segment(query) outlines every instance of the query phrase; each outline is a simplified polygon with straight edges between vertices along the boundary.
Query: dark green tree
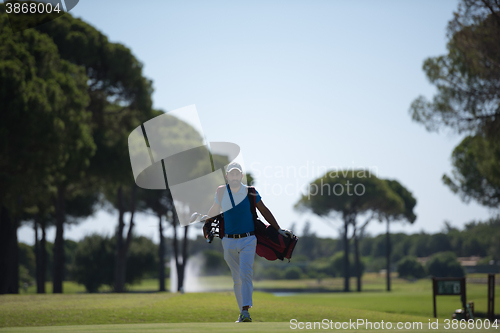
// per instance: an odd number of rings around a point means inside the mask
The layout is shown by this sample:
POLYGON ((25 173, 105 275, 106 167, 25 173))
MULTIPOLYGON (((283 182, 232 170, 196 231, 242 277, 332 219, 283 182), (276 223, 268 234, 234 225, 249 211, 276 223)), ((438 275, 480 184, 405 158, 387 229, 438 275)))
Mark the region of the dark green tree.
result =
POLYGON ((144 276, 155 276, 158 271, 159 260, 158 255, 158 246, 150 239, 144 236, 134 236, 129 251, 127 264, 126 279, 127 284, 139 284, 144 276))
POLYGON ((113 191, 119 212, 116 244, 115 291, 120 292, 124 290, 127 252, 130 244, 135 208, 136 188, 130 173, 130 158, 128 154, 128 135, 135 127, 161 113, 152 109, 151 95, 153 90, 151 81, 145 78, 142 73, 142 65, 134 56, 128 48, 121 44, 109 42, 106 36, 96 29, 83 21, 66 14, 58 19, 36 27, 37 30, 51 37, 58 48, 62 58, 83 67, 88 78, 86 88, 91 101, 86 109, 92 113, 92 136, 97 148, 95 155, 91 158, 87 179, 90 186, 108 192, 113 191), (132 213, 126 234, 124 237, 125 223, 123 216, 127 210, 132 213))
POLYGON ((452 162, 453 168, 451 177, 447 175, 443 175, 443 182, 455 193, 459 194, 463 201, 468 202, 472 199, 487 207, 496 208, 500 208, 500 144, 486 138, 480 135, 466 137, 454 150, 452 154, 452 162))
POLYGON ((448 54, 442 56, 426 59, 423 68, 430 82, 436 86, 438 92, 431 102, 421 95, 411 105, 410 112, 414 120, 422 124, 430 131, 436 131, 445 128, 461 133, 469 134, 453 152, 452 159, 454 168, 452 177, 444 174, 443 182, 466 201, 473 199, 486 206, 498 208, 499 199, 500 177, 500 85, 500 3, 496 0, 462 0, 454 17, 448 24, 448 54))
POLYGON ((405 208, 402 199, 390 188, 386 182, 376 177, 367 170, 346 170, 342 171, 330 171, 310 184, 309 193, 302 195, 295 207, 299 209, 306 209, 321 217, 330 218, 340 215, 344 223, 343 229, 344 257, 344 270, 345 274, 344 291, 349 291, 349 241, 348 234, 350 224, 353 228, 353 237, 355 241, 356 274, 358 282, 357 290, 361 292, 361 267, 358 242, 358 229, 357 220, 359 215, 366 214, 370 216, 366 223, 377 214, 383 212, 388 213, 401 211, 405 208), (311 192, 314 187, 314 193, 311 192))
MULTIPOLYGON (((344 258, 345 254, 343 251, 339 251, 329 258, 329 269, 331 273, 335 276, 346 277, 346 272, 344 262, 344 258)), ((350 264, 349 271, 356 271, 356 266, 351 262, 355 261, 354 255, 349 255, 350 259, 350 264)), ((360 262, 360 270, 362 275, 365 269, 365 266, 361 260, 360 262)))
POLYGON ((390 276, 391 270, 391 241, 389 228, 391 223, 397 221, 405 221, 411 224, 415 222, 416 216, 413 211, 416 204, 416 200, 408 190, 396 180, 385 180, 392 191, 398 195, 403 202, 403 209, 401 210, 394 209, 386 210, 382 210, 379 215, 380 220, 385 220, 386 224, 386 269, 387 273, 386 278, 386 290, 391 291, 391 280, 390 276))
MULTIPOLYGON (((113 287, 114 283, 114 263, 116 259, 115 252, 116 245, 115 238, 94 234, 86 237, 78 243, 75 253, 74 260, 70 270, 71 275, 77 283, 83 284, 88 292, 97 292, 102 285, 113 287)), ((125 283, 129 284, 139 283, 144 275, 150 274, 156 270, 158 264, 157 247, 149 238, 142 237, 133 237, 130 247, 128 257, 129 264, 127 267, 125 283)))
POLYGON ((205 275, 226 275, 230 273, 229 269, 224 259, 224 257, 221 251, 215 250, 203 250, 204 263, 203 272, 205 275))
POLYGON ((465 271, 457 260, 456 256, 453 252, 450 251, 446 252, 440 252, 433 254, 429 260, 426 264, 427 271, 431 276, 438 277, 461 277, 465 276, 465 271))
POLYGON ((294 267, 289 267, 285 269, 284 274, 284 278, 290 280, 295 280, 300 279, 303 274, 302 270, 298 267, 296 266, 292 266, 294 267))
MULTIPOLYGON (((47 258, 46 243, 46 230, 47 226, 56 226, 55 204, 50 199, 50 191, 41 186, 31 191, 28 199, 32 199, 37 203, 33 206, 25 209, 21 220, 26 223, 33 224, 35 235, 35 241, 34 250, 36 257, 36 271, 37 293, 45 293, 45 275, 47 258), (39 229, 41 229, 41 239, 39 239, 39 229)), ((93 214, 97 206, 99 198, 99 193, 84 192, 79 195, 65 201, 65 219, 67 224, 78 224, 83 219, 93 214)), ((72 241, 64 240, 64 249, 63 274, 64 278, 68 277, 67 270, 68 262, 72 260, 72 253, 77 244, 72 241), (66 253, 69 248, 71 253, 66 253)))
POLYGON ((90 115, 85 109, 89 101, 86 89, 87 78, 82 68, 63 59, 59 56, 57 47, 50 38, 34 30, 26 30, 16 34, 11 32, 3 3, 0 7, 0 41, 2 48, 0 55, 0 134, 0 154, 2 158, 0 162, 0 230, 0 251, 5 254, 0 258, 0 270, 5 273, 0 276, 0 293, 17 292, 17 231, 24 209, 32 206, 35 200, 26 188, 36 189, 42 180, 55 186, 68 179, 67 171, 77 175, 87 167, 85 162, 94 150, 89 124, 90 115))
POLYGON ((498 87, 500 75, 500 3, 495 0, 462 0, 454 17, 448 24, 448 54, 426 59, 423 65, 423 69, 431 83, 435 85, 438 91, 431 102, 421 95, 411 105, 410 112, 414 120, 422 124, 430 131, 435 131, 445 128, 460 132, 481 133, 497 136, 500 128, 500 111, 498 102, 500 98, 500 91, 498 87))
POLYGON ((48 258, 46 246, 47 241, 46 238, 46 230, 48 226, 54 223, 53 215, 49 215, 46 211, 45 213, 41 205, 37 206, 37 210, 34 214, 33 221, 35 233, 35 244, 36 266, 36 273, 37 293, 45 293, 45 287, 47 266, 47 262, 48 258), (38 234, 40 229, 41 236, 40 238, 38 234))
POLYGON ((168 195, 168 190, 147 190, 141 189, 139 192, 138 209, 139 211, 151 214, 158 218, 159 235, 160 239, 159 244, 158 251, 159 262, 158 267, 159 291, 166 291, 165 284, 165 258, 166 246, 164 234, 164 224, 163 222, 168 212, 172 210, 173 205, 170 201, 171 196, 168 195))
MULTIPOLYGON (((173 202, 172 196, 168 188, 165 190, 141 190, 138 195, 137 202, 137 208, 139 211, 153 214, 158 217, 159 225, 160 242, 159 251, 159 287, 160 291, 165 291, 165 254, 166 250, 163 231, 164 227, 163 222, 164 218, 172 225, 174 233, 174 237, 172 242, 174 253, 178 278, 178 289, 182 288, 184 279, 184 271, 187 261, 188 254, 187 249, 188 241, 187 234, 189 226, 184 227, 184 240, 180 251, 177 233, 177 223, 178 217, 173 202), (179 252, 182 252, 182 258, 179 258, 179 252)), ((162 134, 162 139, 161 144, 164 144, 167 151, 185 151, 192 147, 199 146, 203 141, 201 135, 189 124, 173 116, 167 115, 163 115, 163 124, 167 129, 162 134)), ((168 178, 173 179, 182 177, 187 169, 189 174, 187 176, 193 179, 203 174, 205 164, 209 162, 200 159, 198 165, 180 167, 176 165, 170 165, 168 161, 164 161, 165 169, 168 170, 168 178)), ((227 160, 221 156, 213 154, 213 159, 215 163, 220 163, 227 160)), ((206 149, 201 153, 207 153, 206 149)), ((191 158, 196 161, 194 157, 191 158)))
POLYGON ((74 261, 70 272, 76 283, 83 284, 89 293, 97 292, 100 286, 105 285, 112 285, 113 281, 113 268, 114 256, 113 245, 110 239, 97 234, 87 236, 80 241, 76 250, 74 261))
POLYGON ((397 271, 400 278, 404 278, 408 279, 415 278, 417 279, 425 277, 425 271, 423 266, 417 261, 415 257, 410 256, 406 256, 399 261, 397 265, 397 271))
POLYGON ((27 274, 34 279, 36 272, 36 261, 34 252, 32 248, 28 245, 24 243, 19 243, 19 264, 24 266, 27 270, 27 274))

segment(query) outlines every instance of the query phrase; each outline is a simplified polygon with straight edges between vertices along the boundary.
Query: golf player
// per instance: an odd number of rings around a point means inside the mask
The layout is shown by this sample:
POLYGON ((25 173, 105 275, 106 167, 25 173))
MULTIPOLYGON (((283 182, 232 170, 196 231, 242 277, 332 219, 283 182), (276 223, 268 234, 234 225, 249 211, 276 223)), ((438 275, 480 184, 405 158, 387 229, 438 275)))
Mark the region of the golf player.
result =
MULTIPOLYGON (((234 290, 240 314, 236 322, 251 322, 252 320, 248 311, 252 305, 253 282, 252 282, 254 258, 256 251, 257 239, 255 235, 254 224, 250 203, 247 196, 247 186, 241 182, 243 175, 242 167, 239 163, 233 162, 228 165, 226 172, 226 177, 229 187, 224 193, 223 197, 218 199, 216 191, 214 203, 210 209, 208 215, 215 216, 221 212, 221 207, 224 214, 224 235, 222 239, 222 244, 224 251, 224 258, 230 268, 234 284, 234 290)), ((292 236, 291 231, 281 229, 276 220, 268 208, 264 205, 257 190, 256 207, 260 212, 267 222, 285 237, 292 236)), ((206 239, 208 236, 204 229, 204 235, 206 239)))

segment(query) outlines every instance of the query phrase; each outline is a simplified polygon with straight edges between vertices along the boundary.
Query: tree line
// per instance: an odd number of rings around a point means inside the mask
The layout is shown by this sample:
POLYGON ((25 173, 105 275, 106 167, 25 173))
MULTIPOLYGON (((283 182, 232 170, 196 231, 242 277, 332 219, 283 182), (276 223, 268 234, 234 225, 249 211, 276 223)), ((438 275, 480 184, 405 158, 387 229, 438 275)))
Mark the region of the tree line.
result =
MULTIPOLYGON (((500 215, 484 221, 473 221, 466 223, 463 229, 455 228, 448 222, 443 222, 443 230, 437 233, 427 233, 423 231, 411 234, 401 233, 395 233, 391 234, 392 249, 391 254, 391 262, 395 263, 405 256, 426 257, 439 252, 452 251, 459 257, 477 256, 487 258, 486 261, 492 260, 500 261, 500 224, 500 215)), ((320 238, 314 233, 310 231, 310 223, 307 221, 300 237, 301 245, 294 252, 294 260, 298 257, 310 261, 322 258, 343 250, 343 239, 320 238)), ((385 259, 386 255, 385 233, 376 236, 364 235, 360 242, 360 254, 364 257, 368 257, 372 260, 385 259)), ((385 264, 378 263, 375 270, 385 269, 385 264)))
MULTIPOLYGON (((80 222, 102 208, 118 212, 117 226, 113 238, 113 291, 120 292, 125 291, 127 264, 133 243, 134 226, 137 212, 155 214, 163 243, 163 229, 169 224, 177 231, 178 223, 170 191, 144 191, 135 185, 131 169, 128 148, 128 134, 145 121, 165 113, 152 107, 152 82, 143 75, 142 65, 125 45, 110 42, 105 35, 87 23, 68 14, 34 28, 15 33, 11 29, 4 4, 0 4, 0 111, 0 245, 0 293, 19 293, 19 259, 17 230, 21 224, 31 224, 35 232, 36 279, 39 293, 45 293, 46 271, 50 264, 54 293, 62 293, 65 274, 65 251, 64 230, 66 225, 80 222), (46 237, 46 229, 51 226, 56 228, 56 236, 50 251, 46 237)), ((199 133, 188 124, 175 118, 176 125, 170 135, 181 145, 192 140, 202 141, 199 133)), ((186 228, 183 242, 174 238, 180 285, 186 261, 187 232, 186 228)), ((160 258, 166 254, 159 252, 160 258)))
MULTIPOLYGON (((468 223, 460 230, 445 222, 443 231, 431 234, 422 232, 413 234, 396 233, 391 235, 393 247, 390 258, 390 270, 399 272, 399 278, 421 278, 428 275, 441 276, 463 276, 465 272, 457 260, 457 256, 461 257, 480 256, 479 265, 500 264, 500 247, 497 240, 500 239, 500 216, 483 222, 475 221, 468 223), (416 257, 429 257, 426 265, 416 262, 416 257)), ((290 279, 311 278, 319 280, 330 277, 346 277, 343 265, 343 239, 322 238, 310 231, 310 223, 307 222, 300 236, 301 246, 297 247, 291 263, 284 266, 277 262, 268 262, 257 257, 255 265, 255 279, 290 279)), ((103 286, 113 287, 116 237, 94 234, 86 237, 79 241, 65 240, 64 280, 83 284, 88 292, 96 292, 103 286)), ((138 284, 143 278, 158 279, 158 291, 169 276, 170 268, 160 263, 159 244, 146 237, 134 235, 127 258, 128 262, 125 278, 126 285, 138 284)), ((201 254, 203 259, 200 271, 202 276, 229 275, 230 272, 224 260, 219 240, 209 245, 202 236, 190 240, 187 250, 188 258, 201 254)), ((386 243, 385 234, 375 236, 365 235, 360 241, 361 272, 378 272, 386 267, 386 243)), ((20 243, 19 248, 21 273, 19 285, 36 283, 36 265, 35 247, 20 243)), ((166 259, 174 255, 173 238, 165 238, 164 244, 171 244, 163 249, 166 259)), ((49 254, 45 275, 50 281, 52 272, 53 260, 49 254)), ((47 241, 47 253, 53 253, 53 243, 47 241)), ((354 269, 352 259, 350 269, 354 269)))
MULTIPOLYGON (((390 271, 395 271, 399 262, 406 257, 429 257, 438 253, 453 252, 456 257, 463 257, 478 256, 482 258, 479 264, 488 264, 493 261, 496 265, 500 260, 500 220, 500 215, 485 221, 473 221, 466 223, 463 229, 452 227, 449 222, 445 222, 441 232, 431 234, 423 232, 411 234, 399 233, 391 234, 390 271)), ((300 238, 301 244, 294 253, 294 260, 305 262, 325 263, 327 259, 337 258, 344 248, 343 239, 319 238, 316 234, 309 231, 309 227, 306 223, 303 234, 300 238)), ((377 272, 386 268, 386 235, 381 234, 376 236, 365 235, 359 242, 360 254, 364 262, 365 271, 377 272)), ((350 244, 350 249, 352 254, 354 244, 350 244)), ((337 269, 337 274, 341 273, 337 269)))

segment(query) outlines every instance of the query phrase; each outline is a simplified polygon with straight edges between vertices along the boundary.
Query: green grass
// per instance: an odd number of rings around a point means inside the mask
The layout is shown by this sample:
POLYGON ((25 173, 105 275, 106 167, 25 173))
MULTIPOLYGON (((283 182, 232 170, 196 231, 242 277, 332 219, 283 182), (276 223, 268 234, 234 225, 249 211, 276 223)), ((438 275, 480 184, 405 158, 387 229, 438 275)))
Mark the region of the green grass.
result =
MULTIPOLYGON (((238 313, 236 302, 232 291, 181 294, 175 293, 133 293, 117 294, 111 293, 85 294, 82 287, 67 281, 64 286, 65 294, 33 294, 34 290, 28 290, 29 294, 0 296, 0 332, 17 332, 26 330, 30 332, 65 331, 79 331, 112 332, 120 330, 131 331, 167 331, 171 332, 210 331, 230 331, 235 326, 227 325, 237 319, 238 313)), ((428 322, 432 315, 431 280, 420 280, 415 283, 394 278, 391 292, 385 292, 385 279, 375 274, 367 274, 363 281, 363 288, 371 291, 344 293, 339 292, 321 293, 300 293, 292 296, 280 297, 261 292, 254 292, 254 307, 251 311, 254 322, 252 327, 244 326, 237 328, 246 331, 290 330, 290 319, 306 322, 320 321, 325 318, 340 322, 358 319, 364 319, 374 322, 428 322)), ((255 281, 255 288, 289 288, 293 289, 318 288, 333 290, 342 288, 342 278, 321 280, 255 281)), ((468 284, 467 285, 467 300, 475 302, 476 312, 486 312, 486 284, 468 284)), ((459 296, 441 296, 437 298, 438 319, 450 318, 453 311, 461 306, 459 296)), ((202 278, 200 283, 213 289, 231 289, 231 276, 202 278)), ((158 287, 157 280, 145 280, 139 285, 129 287, 132 291, 155 291, 158 287)), ((500 288, 496 288, 496 305, 500 307, 500 288)), ((355 287, 354 279, 350 287, 355 287)))
MULTIPOLYGON (((128 285, 126 286, 128 291, 157 291, 159 288, 159 284, 157 279, 143 279, 140 284, 128 285)), ((63 281, 63 288, 64 294, 86 293, 85 287, 74 282, 70 281, 63 281)), ((36 285, 30 285, 26 290, 20 289, 20 294, 36 294, 36 285)), ((108 286, 102 286, 99 288, 99 292, 112 292, 112 288, 108 286)), ((46 293, 51 294, 52 292, 52 282, 46 282, 46 293)), ((166 283, 167 291, 170 287, 169 281, 167 278, 166 283)))
MULTIPOLYGON (((122 332, 149 332, 153 333, 160 332, 233 332, 256 332, 260 333, 271 332, 288 332, 293 331, 289 322, 255 323, 244 323, 240 324, 230 323, 181 323, 159 324, 128 324, 106 325, 87 325, 40 327, 0 329, 0 332, 5 333, 28 332, 32 333, 61 332, 88 332, 99 333, 122 332)), ((444 325, 440 325, 438 329, 430 329, 423 324, 422 329, 415 329, 403 330, 406 332, 419 332, 424 333, 431 332, 435 333, 448 332, 460 332, 495 331, 494 329, 486 330, 471 330, 467 329, 463 330, 455 330, 445 329, 444 325)), ((362 328, 349 330, 349 332, 379 332, 382 330, 367 330, 362 328)), ((325 331, 325 329, 305 330, 308 331, 325 331)))
POLYGON ((255 323, 245 324, 223 323, 174 323, 172 324, 140 324, 118 325, 99 325, 48 327, 27 328, 10 328, 4 331, 0 328, 0 332, 30 332, 32 333, 41 332, 45 333, 50 332, 125 332, 234 332, 236 327, 238 332, 281 332, 290 331, 289 323, 255 323))
MULTIPOLYGON (((432 315, 432 284, 431 280, 423 279, 416 282, 409 282, 404 280, 398 279, 393 280, 391 292, 384 292, 385 285, 380 289, 380 282, 373 278, 372 284, 366 283, 364 285, 365 289, 374 290, 376 286, 379 291, 364 292, 309 294, 294 296, 302 301, 314 304, 324 304, 329 300, 341 303, 343 307, 354 309, 360 309, 377 311, 381 311, 386 313, 407 314, 419 316, 428 316, 432 315)), ((474 302, 476 312, 487 313, 487 284, 477 284, 467 283, 467 302, 474 302)), ((451 313, 455 309, 461 308, 460 296, 436 296, 438 318, 449 318, 451 313)), ((495 290, 495 303, 500 305, 500 289, 498 286, 495 290)))
MULTIPOLYGON (((31 295, 24 296, 6 295, 1 297, 0 314, 0 326, 6 327, 25 326, 108 324, 134 323, 227 322, 235 321, 239 312, 232 292, 220 292, 218 293, 199 293, 179 294, 175 293, 135 294, 31 295)), ((287 322, 293 318, 302 321, 316 321, 326 318, 336 321, 348 321, 353 318, 366 318, 373 321, 423 321, 422 317, 400 314, 385 313, 371 310, 354 310, 345 306, 334 297, 328 298, 319 298, 319 302, 315 301, 313 296, 306 298, 277 297, 267 293, 255 292, 254 297, 254 308, 251 313, 256 322, 287 322)))

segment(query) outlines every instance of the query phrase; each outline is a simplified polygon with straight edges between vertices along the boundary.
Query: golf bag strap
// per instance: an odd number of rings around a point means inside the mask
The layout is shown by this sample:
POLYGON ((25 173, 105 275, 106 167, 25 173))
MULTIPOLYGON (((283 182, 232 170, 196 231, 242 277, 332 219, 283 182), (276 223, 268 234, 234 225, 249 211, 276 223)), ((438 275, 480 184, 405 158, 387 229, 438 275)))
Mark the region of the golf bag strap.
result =
POLYGON ((254 187, 252 186, 248 186, 248 189, 247 196, 249 200, 250 204, 251 212, 253 216, 254 226, 254 228, 256 235, 266 235, 267 224, 266 224, 261 220, 258 217, 256 209, 256 203, 257 193, 254 187))
POLYGON ((235 203, 230 189, 229 188, 227 184, 226 185, 222 185, 218 187, 217 192, 217 197, 219 201, 219 204, 222 204, 222 198, 227 188, 232 206, 233 208, 235 207, 235 203))
POLYGON ((248 190, 248 194, 246 195, 250 198, 249 199, 251 210, 252 216, 253 214, 254 222, 257 218, 256 205, 256 196, 257 196, 256 192, 255 187, 251 186, 248 186, 247 188, 248 190))
POLYGON ((226 185, 227 189, 230 199, 233 209, 235 207, 235 203, 233 198, 232 193, 228 185, 226 185))

